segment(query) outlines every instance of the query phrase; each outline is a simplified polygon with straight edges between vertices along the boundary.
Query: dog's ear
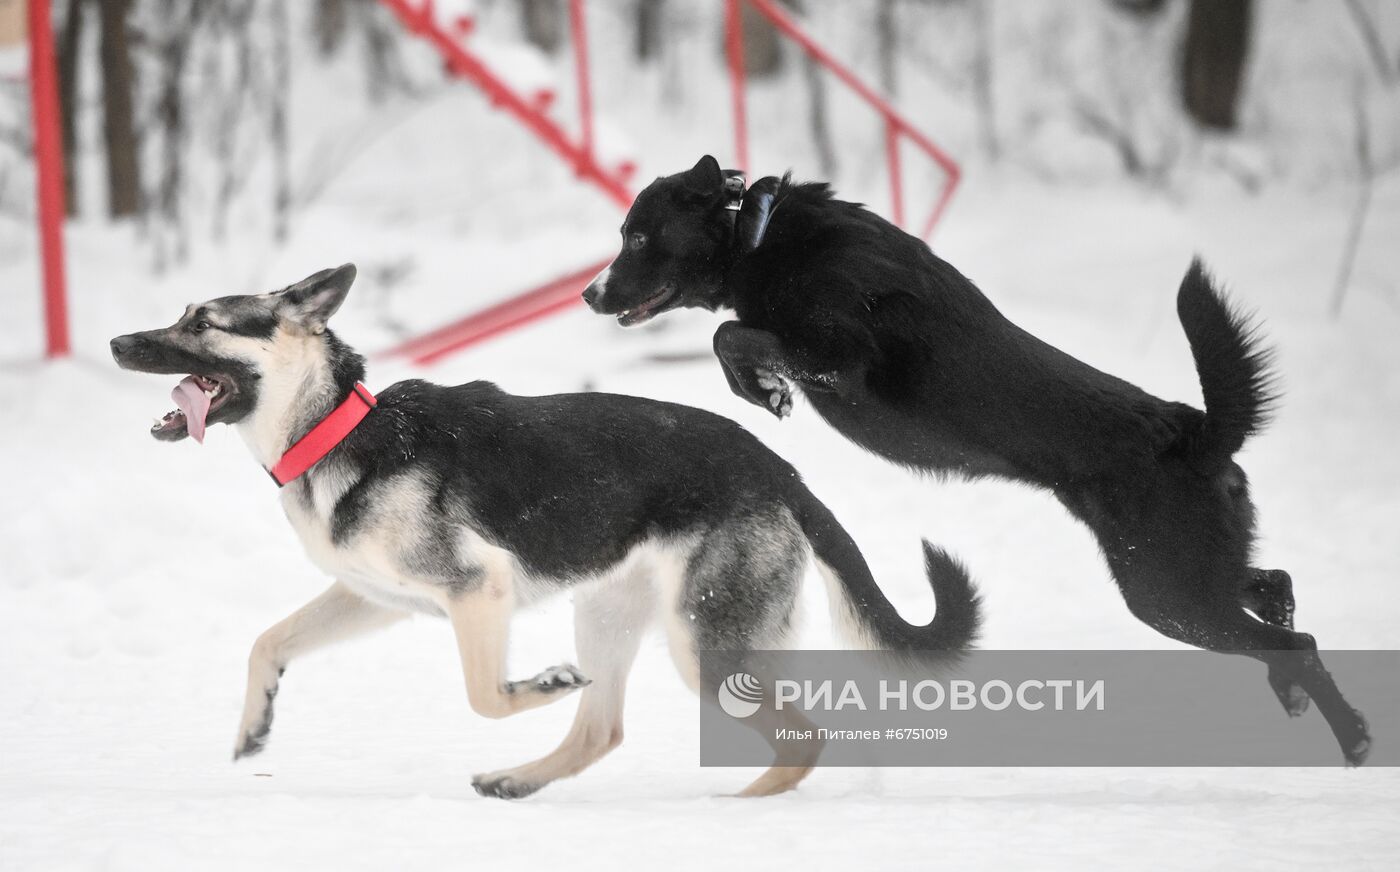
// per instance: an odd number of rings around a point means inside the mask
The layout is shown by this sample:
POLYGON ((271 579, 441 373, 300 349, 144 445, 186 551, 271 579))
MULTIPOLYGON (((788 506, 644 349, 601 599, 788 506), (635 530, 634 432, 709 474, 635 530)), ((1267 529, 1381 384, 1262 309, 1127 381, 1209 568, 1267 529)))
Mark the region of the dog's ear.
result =
POLYGON ((722 190, 724 177, 721 169, 716 159, 710 155, 705 155, 698 161, 694 167, 682 175, 683 188, 687 193, 702 197, 714 196, 722 190))
POLYGON ((343 303, 356 276, 356 267, 348 263, 338 267, 320 271, 290 286, 278 294, 277 310, 280 315, 300 324, 313 333, 324 332, 327 323, 343 303))

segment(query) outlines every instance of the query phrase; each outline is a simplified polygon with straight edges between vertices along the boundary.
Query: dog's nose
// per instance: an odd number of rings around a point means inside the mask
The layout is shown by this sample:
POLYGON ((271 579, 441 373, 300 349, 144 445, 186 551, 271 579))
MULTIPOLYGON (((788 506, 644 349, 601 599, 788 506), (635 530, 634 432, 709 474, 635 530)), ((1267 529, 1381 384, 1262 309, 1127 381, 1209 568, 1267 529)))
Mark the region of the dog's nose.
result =
POLYGON ((134 351, 139 343, 139 339, 133 335, 123 335, 115 338, 110 341, 110 346, 113 357, 118 360, 134 351))
POLYGON ((585 303, 595 311, 599 311, 598 307, 602 300, 611 272, 612 264, 608 265, 589 284, 583 292, 582 296, 585 303))

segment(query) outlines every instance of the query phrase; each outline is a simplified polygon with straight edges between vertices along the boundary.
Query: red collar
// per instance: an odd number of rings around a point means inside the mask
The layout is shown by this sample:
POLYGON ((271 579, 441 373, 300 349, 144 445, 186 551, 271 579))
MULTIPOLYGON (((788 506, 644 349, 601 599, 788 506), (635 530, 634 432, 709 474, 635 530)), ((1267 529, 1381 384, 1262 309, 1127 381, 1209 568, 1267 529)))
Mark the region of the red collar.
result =
POLYGON ((303 474, 343 441, 378 403, 372 392, 357 382, 351 394, 309 432, 289 448, 268 473, 280 488, 303 474))

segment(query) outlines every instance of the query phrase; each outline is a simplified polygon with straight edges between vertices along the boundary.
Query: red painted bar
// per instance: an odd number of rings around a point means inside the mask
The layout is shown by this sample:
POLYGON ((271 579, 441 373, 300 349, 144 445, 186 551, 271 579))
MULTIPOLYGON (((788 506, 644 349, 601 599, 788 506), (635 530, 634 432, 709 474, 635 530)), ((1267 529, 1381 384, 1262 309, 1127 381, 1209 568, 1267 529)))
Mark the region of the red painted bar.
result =
POLYGON ((29 0, 30 78, 37 177, 37 201, 43 282, 45 320, 46 356, 50 358, 64 357, 70 353, 70 345, 63 246, 63 224, 65 213, 63 182, 63 147, 60 129, 60 112, 49 0, 29 0))
MULTIPOLYGON (((858 77, 805 32, 788 13, 772 0, 727 0, 726 13, 727 27, 739 19, 739 4, 747 1, 782 33, 800 45, 805 52, 834 75, 884 118, 886 125, 886 153, 892 179, 895 185, 903 185, 897 145, 900 136, 906 137, 939 166, 947 180, 922 233, 922 238, 927 238, 943 215, 960 180, 961 173, 958 163, 942 149, 915 128, 895 107, 858 77)), ((901 190, 897 189, 892 197, 892 212, 895 224, 902 224, 903 203, 901 190)), ((731 69, 735 65, 731 57, 731 69)))
POLYGON ((611 259, 587 266, 535 288, 382 352, 384 356, 406 357, 420 364, 431 363, 449 354, 509 329, 529 323, 580 302, 582 290, 592 278, 610 263, 611 259))
POLYGON ((886 154, 891 185, 891 216, 894 224, 903 227, 902 173, 899 150, 899 130, 895 122, 887 117, 885 126, 886 142, 886 154))
POLYGON ((584 0, 570 0, 569 10, 575 59, 581 131, 581 149, 592 158, 594 152, 593 113, 591 93, 587 35, 584 5, 584 0))
MULTIPOLYGON (((430 0, 379 0, 399 16, 410 30, 437 47, 452 71, 476 84, 496 106, 510 113, 589 182, 626 210, 634 197, 628 186, 629 169, 606 170, 598 165, 594 151, 594 125, 584 0, 570 0, 571 32, 574 46, 581 130, 578 143, 544 113, 548 104, 532 95, 519 95, 451 32, 436 24, 430 0)), ((746 107, 746 71, 743 58, 742 3, 749 2, 788 37, 873 107, 885 122, 886 150, 892 189, 891 210, 896 224, 904 223, 903 172, 899 151, 900 137, 908 138, 944 171, 947 181, 924 227, 923 238, 927 238, 943 215, 961 178, 957 162, 903 118, 896 109, 806 34, 787 13, 770 0, 725 0, 724 18, 726 55, 731 78, 737 168, 749 170, 750 161, 746 107)), ((580 270, 388 350, 386 354, 404 356, 424 365, 475 343, 579 303, 579 291, 606 263, 600 263, 580 270)))
POLYGON ((416 8, 409 0, 379 0, 400 17, 408 28, 433 44, 447 61, 454 72, 470 80, 485 92, 492 103, 515 117, 538 138, 575 168, 579 176, 592 184, 623 208, 630 207, 633 197, 631 191, 613 174, 600 167, 589 150, 571 140, 568 134, 538 108, 529 97, 517 93, 479 58, 465 47, 456 36, 436 22, 428 5, 416 8))
POLYGON ((743 44, 741 0, 726 0, 725 13, 725 41, 728 63, 731 75, 731 93, 733 108, 736 168, 745 172, 749 169, 748 139, 746 109, 746 73, 743 44))

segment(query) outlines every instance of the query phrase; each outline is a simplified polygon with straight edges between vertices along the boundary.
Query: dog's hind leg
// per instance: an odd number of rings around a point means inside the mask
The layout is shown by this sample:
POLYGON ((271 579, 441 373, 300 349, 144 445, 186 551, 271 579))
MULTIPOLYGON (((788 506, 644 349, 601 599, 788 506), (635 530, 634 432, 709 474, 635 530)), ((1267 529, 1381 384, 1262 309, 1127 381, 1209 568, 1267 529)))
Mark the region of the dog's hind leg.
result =
POLYGON ((1241 603, 1265 622, 1290 629, 1294 626, 1295 599, 1293 594, 1291 577, 1284 570, 1269 570, 1250 568, 1246 585, 1241 593, 1241 603))
MULTIPOLYGON (((700 651, 744 651, 786 648, 794 629, 796 596, 805 562, 806 545, 795 522, 784 510, 776 515, 737 520, 710 533, 691 556, 684 576, 663 607, 670 650, 685 683, 697 692, 701 689, 700 651)), ((815 736, 815 727, 792 707, 776 711, 765 706, 741 722, 761 735, 774 751, 774 764, 737 795, 744 797, 768 796, 795 789, 815 766, 824 744, 814 738, 778 738, 782 736, 815 736)), ((773 687, 765 688, 766 699, 774 699, 773 687)), ((716 697, 703 698, 703 704, 716 705, 716 697)))
POLYGON ((273 702, 278 690, 280 676, 293 658, 327 645, 380 628, 406 617, 407 613, 385 608, 369 602, 337 581, 316 598, 260 635, 250 652, 245 702, 234 751, 234 760, 260 752, 266 744, 273 717, 273 702))
MULTIPOLYGON (((734 796, 744 798, 761 797, 775 795, 795 789, 813 770, 824 747, 824 741, 816 739, 816 726, 793 708, 776 711, 764 706, 753 716, 744 720, 744 724, 763 736, 775 753, 775 762, 757 778, 734 796), (779 738, 793 735, 800 738, 779 738)), ((774 688, 770 685, 763 689, 768 698, 773 698, 774 688)))
POLYGON ((530 795, 554 780, 576 775, 618 746, 622 742, 625 684, 646 628, 655 615, 656 599, 651 579, 639 571, 628 577, 606 581, 579 591, 575 597, 575 635, 580 667, 593 681, 582 691, 572 728, 558 748, 541 759, 514 768, 476 776, 472 786, 483 796, 511 799, 530 795))
POLYGON ((1369 729, 1363 716, 1347 702, 1318 656, 1316 643, 1311 635, 1257 621, 1240 610, 1227 625, 1215 630, 1218 637, 1210 647, 1219 647, 1221 643, 1250 654, 1268 664, 1270 684, 1290 714, 1297 714, 1306 708, 1308 697, 1314 700, 1333 732, 1347 762, 1352 765, 1363 764, 1370 750, 1369 729), (1297 712, 1289 708, 1289 698, 1296 701, 1297 712))
POLYGON ((1257 620, 1236 603, 1225 601, 1200 603, 1196 608, 1170 608, 1163 597, 1128 596, 1129 606, 1140 619, 1168 637, 1211 651, 1246 654, 1265 663, 1269 669, 1271 686, 1282 701, 1295 684, 1306 697, 1311 697, 1328 723, 1348 764, 1361 765, 1370 751, 1370 737, 1365 718, 1346 701, 1318 656, 1316 642, 1310 635, 1257 620))
POLYGON ((519 681, 506 681, 505 671, 510 621, 514 611, 514 570, 510 557, 500 554, 486 565, 481 577, 469 590, 454 593, 445 606, 457 640, 469 703, 475 712, 489 718, 502 718, 556 701, 590 683, 576 667, 565 664, 549 668, 530 679, 519 681))
MULTIPOLYGON (((1293 629, 1295 603, 1290 575, 1282 570, 1250 569, 1247 583, 1240 595, 1241 604, 1267 623, 1288 629, 1293 629)), ((1284 709, 1290 716, 1297 717, 1305 713, 1309 706, 1309 698, 1301 686, 1288 678, 1281 670, 1271 664, 1268 677, 1269 682, 1284 709)))
MULTIPOLYGON (((742 724, 760 734, 774 751, 774 763, 744 789, 733 796, 745 798, 769 796, 793 790, 813 771, 824 747, 824 742, 815 738, 815 725, 791 707, 775 711, 764 705, 753 715, 743 720, 742 724), (778 738, 781 736, 814 737, 810 738, 778 738)), ((678 622, 671 626, 671 652, 683 679, 693 691, 700 692, 700 666, 690 634, 678 622)), ((775 689, 771 685, 763 687, 764 699, 775 699, 775 689)), ((704 698, 701 704, 716 705, 716 699, 704 698)))

